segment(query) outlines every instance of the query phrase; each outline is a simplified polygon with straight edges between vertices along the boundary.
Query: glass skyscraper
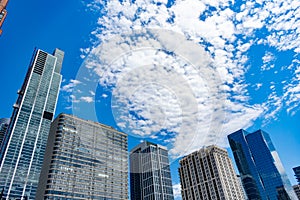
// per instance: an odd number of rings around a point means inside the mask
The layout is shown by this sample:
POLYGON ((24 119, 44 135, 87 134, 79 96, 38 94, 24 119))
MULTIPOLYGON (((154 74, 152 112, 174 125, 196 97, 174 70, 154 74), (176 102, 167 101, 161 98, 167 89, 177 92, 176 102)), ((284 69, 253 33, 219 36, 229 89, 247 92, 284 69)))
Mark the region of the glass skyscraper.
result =
POLYGON ((169 162, 168 155, 168 151, 165 147, 146 141, 136 146, 131 150, 130 155, 130 182, 131 200, 174 200, 173 194, 172 183, 169 162))
POLYGON ((81 119, 67 114, 61 114, 52 122, 46 149, 45 157, 37 191, 36 200, 48 199, 57 200, 61 199, 74 200, 79 199, 116 200, 128 200, 128 158, 127 135, 117 131, 111 127, 98 123, 81 119))
POLYGON ((9 124, 10 120, 11 119, 6 118, 2 118, 1 120, 0 118, 0 147, 3 140, 4 136, 4 134, 5 134, 9 124))
POLYGON ((294 167, 293 170, 295 174, 295 176, 298 182, 299 185, 300 183, 300 166, 296 167, 294 167))
POLYGON ((62 76, 60 75, 64 53, 57 48, 52 55, 40 50, 36 50, 32 59, 23 84, 21 88, 18 92, 18 97, 14 107, 13 113, 11 117, 11 121, 1 146, 0 159, 1 157, 0 174, 0 190, 4 190, 4 199, 33 199, 35 196, 42 165, 45 150, 51 122, 54 114, 62 76))
POLYGON ((261 130, 259 130, 253 133, 249 133, 244 130, 240 130, 233 133, 228 136, 229 141, 238 169, 240 173, 244 188, 249 199, 259 199, 266 200, 281 199, 280 197, 285 196, 282 194, 288 194, 290 199, 296 199, 295 195, 280 160, 277 152, 270 138, 269 134, 261 130))

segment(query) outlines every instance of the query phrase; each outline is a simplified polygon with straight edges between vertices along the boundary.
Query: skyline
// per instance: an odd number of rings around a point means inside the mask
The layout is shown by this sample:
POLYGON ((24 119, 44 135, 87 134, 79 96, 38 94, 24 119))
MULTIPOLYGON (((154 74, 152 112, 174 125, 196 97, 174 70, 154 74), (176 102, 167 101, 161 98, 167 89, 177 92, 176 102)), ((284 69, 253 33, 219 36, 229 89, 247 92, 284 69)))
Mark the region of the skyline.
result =
MULTIPOLYGON (((128 85, 126 74, 123 84, 143 95, 151 92, 163 96, 162 100, 167 102, 175 96, 175 102, 171 106, 150 95, 131 104, 133 108, 129 114, 121 110, 112 110, 111 101, 117 106, 124 104, 120 96, 111 97, 114 88, 120 89, 117 94, 125 95, 113 80, 120 77, 106 70, 109 83, 105 83, 103 77, 94 74, 103 84, 94 91, 86 91, 81 95, 73 91, 80 88, 80 84, 76 81, 77 73, 83 64, 92 54, 86 52, 93 47, 97 49, 99 43, 111 42, 104 37, 116 37, 123 29, 117 30, 117 28, 133 21, 137 27, 137 20, 129 20, 129 15, 126 10, 136 11, 137 7, 141 7, 141 1, 136 1, 136 7, 129 4, 121 7, 117 4, 108 3, 103 10, 108 13, 101 14, 96 6, 78 1, 69 3, 56 1, 45 3, 37 1, 29 2, 9 2, 7 9, 9 13, 2 27, 4 31, 0 39, 0 56, 2 69, 1 88, 5 97, 0 99, 2 113, 1 118, 10 117, 17 90, 21 87, 34 46, 49 52, 57 46, 66 52, 65 59, 62 70, 64 80, 57 107, 56 116, 61 112, 74 113, 74 109, 70 109, 71 103, 89 107, 94 103, 93 92, 96 96, 97 121, 114 127, 130 135, 129 150, 141 140, 147 139, 167 146, 175 154, 182 150, 174 147, 176 137, 182 135, 176 126, 178 119, 184 120, 181 115, 175 115, 178 111, 183 110, 190 114, 188 108, 180 107, 179 102, 185 99, 178 94, 181 90, 168 90, 161 81, 159 87, 147 87, 141 90, 134 85, 128 85), (122 122, 131 124, 134 118, 130 114, 142 109, 146 112, 136 112, 142 120, 137 120, 139 126, 146 119, 152 119, 150 113, 157 117, 158 128, 147 123, 143 131, 151 134, 143 135, 138 132, 134 136, 132 132, 138 128, 130 125, 128 129, 121 128, 122 122), (151 131, 160 129, 164 124, 169 129, 161 134, 152 134, 151 131), (116 111, 129 116, 122 121, 118 121, 116 111), (101 27, 97 23, 97 19, 105 26, 106 30, 101 30, 104 36, 98 35, 101 27), (122 11, 122 20, 117 21, 113 18, 122 11), (170 121, 163 119, 170 116, 176 116, 175 121, 170 121), (78 95, 75 100, 68 99, 72 93, 78 95), (164 115, 159 110, 161 105, 165 106, 164 115), (151 103, 150 98, 157 100, 158 104, 151 103), (56 11, 54 16, 48 7, 52 8, 56 11), (161 139, 171 141, 166 145, 161 139), (27 20, 24 24, 24 15, 27 20), (155 110, 154 114, 148 111, 155 110)), ((165 28, 177 33, 182 32, 192 40, 200 42, 207 52, 220 55, 220 59, 213 57, 213 64, 219 63, 219 71, 227 80, 244 84, 239 84, 234 88, 230 86, 230 91, 224 93, 227 111, 222 114, 228 117, 222 118, 227 125, 218 127, 226 131, 212 138, 226 139, 226 135, 231 133, 229 127, 236 130, 243 128, 250 132, 261 128, 270 134, 292 184, 296 183, 291 167, 299 166, 300 161, 296 154, 300 147, 299 126, 298 120, 300 115, 294 100, 299 100, 297 89, 297 70, 299 66, 297 48, 298 40, 286 38, 277 47, 274 41, 262 40, 275 32, 264 29, 272 29, 271 25, 263 20, 255 21, 248 21, 248 29, 242 29, 241 24, 245 26, 246 22, 234 24, 234 31, 240 30, 238 34, 226 34, 224 46, 220 36, 222 22, 229 24, 230 19, 243 19, 251 16, 246 14, 233 15, 230 10, 242 14, 241 5, 233 6, 228 1, 222 6, 217 3, 208 8, 209 12, 203 10, 209 7, 203 7, 199 0, 184 4, 176 3, 166 5, 161 1, 156 1, 162 3, 145 3, 144 8, 152 8, 149 12, 141 11, 140 16, 144 16, 144 21, 149 20, 151 16, 155 16, 153 22, 143 25, 152 28, 165 28), (200 8, 194 12, 202 13, 201 18, 203 27, 207 26, 206 22, 217 22, 211 31, 205 35, 205 29, 197 35, 192 34, 191 25, 176 20, 189 18, 197 25, 192 12, 189 17, 183 10, 192 4, 200 8), (238 68, 233 61, 238 52, 230 51, 230 44, 237 45, 241 54, 240 59, 245 63, 239 63, 238 68), (163 23, 172 11, 177 18, 171 25, 163 23), (244 41, 239 35, 242 30, 247 30, 244 41), (230 70, 224 66, 223 59, 232 66, 230 70), (293 88, 295 92, 287 94, 285 88, 293 88), (227 49, 228 53, 223 56, 222 48, 227 49), (241 73, 237 78, 231 72, 241 73), (264 45, 263 47, 259 45, 259 38, 264 45), (238 95, 237 90, 241 90, 242 94, 238 95), (285 102, 292 102, 288 106, 285 102), (229 52, 233 54, 232 60, 229 52), (201 36, 202 40, 196 39, 201 36)), ((179 183, 176 160, 172 161, 173 184, 179 183)), ((266 11, 265 6, 253 5, 248 5, 253 16, 258 16, 254 8, 266 11)), ((179 57, 169 61, 170 54, 162 55, 171 65, 176 61, 184 62, 179 57)), ((185 83, 193 89, 200 87, 205 81, 195 86, 190 85, 194 77, 189 76, 182 79, 191 78, 191 82, 185 83)), ((187 153, 201 147, 201 143, 195 143, 191 149, 183 149, 187 153)), ((205 132, 199 136, 207 136, 207 129, 200 121, 198 125, 205 132)), ((140 52, 152 59, 155 52, 140 52)), ((189 141, 185 141, 183 136, 180 146, 187 146, 189 141)), ((79 113, 85 118, 89 119, 87 113, 79 113)), ((140 75, 140 71, 133 71, 134 76, 140 75)), ((198 104, 202 99, 192 97, 198 104)), ((158 63, 162 57, 155 57, 158 63)), ((202 111, 201 107, 197 106, 198 112, 202 111)), ((127 63, 132 61, 127 57, 127 63)), ((174 86, 179 85, 175 80, 174 86)), ((274 20, 280 18, 275 16, 274 20)), ((294 21, 297 30, 297 25, 294 21)))

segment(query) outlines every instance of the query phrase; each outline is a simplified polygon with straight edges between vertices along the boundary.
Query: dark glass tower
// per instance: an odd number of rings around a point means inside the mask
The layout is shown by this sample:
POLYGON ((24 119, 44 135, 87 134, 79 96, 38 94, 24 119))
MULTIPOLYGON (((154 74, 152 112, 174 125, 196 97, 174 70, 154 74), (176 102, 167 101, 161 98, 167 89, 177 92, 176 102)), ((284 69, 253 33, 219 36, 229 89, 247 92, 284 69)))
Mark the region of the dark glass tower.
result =
POLYGON ((61 81, 61 70, 64 53, 57 48, 52 55, 40 50, 36 50, 27 73, 22 87, 18 92, 19 96, 15 104, 10 124, 8 128, 1 147, 0 183, 0 187, 3 191, 5 199, 33 199, 36 193, 39 177, 41 170, 44 154, 51 123, 54 113, 61 81))
POLYGON ((294 167, 293 170, 295 174, 295 176, 298 182, 299 185, 300 183, 300 166, 296 167, 294 167))
POLYGON ((73 200, 85 199, 106 200, 128 200, 128 158, 127 135, 115 130, 111 127, 98 123, 81 119, 67 114, 60 114, 52 123, 48 139, 43 166, 39 181, 36 200, 58 200, 62 199, 73 200))
POLYGON ((266 132, 259 130, 253 133, 248 133, 244 130, 240 130, 233 133, 228 136, 229 141, 238 169, 240 173, 244 188, 249 199, 261 199, 266 200, 273 199, 277 199, 284 194, 288 194, 289 198, 292 199, 296 198, 290 183, 288 179, 277 152, 274 147, 269 135, 266 132))
POLYGON ((170 169, 169 165, 168 152, 166 148, 162 146, 149 142, 145 141, 137 146, 131 150, 130 155, 130 180, 131 200, 174 200, 172 185, 170 169))

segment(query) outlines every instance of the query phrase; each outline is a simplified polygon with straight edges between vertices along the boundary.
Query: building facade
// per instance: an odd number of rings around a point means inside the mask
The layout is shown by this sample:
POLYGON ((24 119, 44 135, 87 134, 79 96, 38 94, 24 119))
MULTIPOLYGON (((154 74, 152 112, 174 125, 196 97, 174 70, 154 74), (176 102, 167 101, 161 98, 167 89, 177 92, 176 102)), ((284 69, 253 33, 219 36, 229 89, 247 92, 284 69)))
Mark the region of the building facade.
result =
POLYGON ((182 199, 185 200, 238 200, 245 199, 242 188, 239 181, 234 169, 232 162, 230 159, 226 150, 216 146, 212 144, 212 146, 205 147, 186 156, 180 160, 179 174, 180 176, 182 199))
POLYGON ((295 174, 295 176, 297 180, 298 184, 300 184, 300 166, 296 167, 294 167, 293 170, 295 174))
POLYGON ((4 199, 33 199, 35 196, 39 177, 41 170, 45 149, 50 128, 55 109, 62 77, 60 73, 64 54, 61 50, 56 49, 52 55, 40 50, 35 51, 28 70, 23 84, 21 88, 18 92, 18 97, 15 104, 10 123, 1 146, 0 157, 0 190, 3 190, 4 199))
POLYGON ((6 17, 7 13, 6 7, 8 2, 8 0, 0 0, 0 35, 2 34, 2 30, 1 28, 4 21, 6 17))
POLYGON ((2 118, 1 120, 0 118, 0 147, 3 140, 4 136, 9 124, 10 120, 11 119, 6 118, 2 118))
POLYGON ((136 146, 136 147, 131 150, 130 155, 130 183, 131 199, 138 200, 174 200, 173 193, 171 175, 168 156, 168 149, 160 145, 146 141, 136 146))
POLYGON ((229 142, 239 171, 241 176, 244 188, 249 199, 263 199, 263 200, 283 198, 296 199, 295 194, 288 179, 276 150, 270 138, 269 134, 261 130, 251 133, 249 133, 244 130, 240 130, 233 133, 228 136, 229 142), (283 197, 285 193, 289 197, 283 197))
POLYGON ((293 188, 295 192, 298 199, 300 200, 300 184, 296 185, 294 185, 293 188))
POLYGON ((119 132, 108 126, 98 123, 81 119, 67 114, 60 114, 54 121, 51 126, 42 171, 40 176, 36 198, 37 200, 46 199, 66 199, 70 200, 81 199, 114 200, 128 200, 128 159, 127 136, 126 134, 119 132))

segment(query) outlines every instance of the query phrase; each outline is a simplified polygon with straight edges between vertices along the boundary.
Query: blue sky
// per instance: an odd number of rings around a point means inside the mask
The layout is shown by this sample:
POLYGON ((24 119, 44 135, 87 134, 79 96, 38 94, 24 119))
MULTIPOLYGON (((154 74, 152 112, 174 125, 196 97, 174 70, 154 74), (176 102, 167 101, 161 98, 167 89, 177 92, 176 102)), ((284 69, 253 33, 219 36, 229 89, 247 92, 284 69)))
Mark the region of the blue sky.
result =
POLYGON ((299 151, 300 147, 299 101, 300 97, 299 36, 299 1, 240 1, 236 2, 227 0, 210 2, 205 0, 175 1, 154 0, 150 1, 137 0, 132 3, 115 1, 107 2, 99 0, 86 2, 76 1, 55 1, 47 2, 33 0, 25 2, 10 1, 7 8, 8 15, 3 27, 3 33, 0 39, 1 74, 0 83, 2 91, 0 100, 1 110, 1 117, 9 117, 17 96, 16 92, 21 87, 34 47, 51 52, 57 47, 65 51, 65 58, 62 71, 63 81, 56 114, 61 112, 72 113, 84 118, 95 120, 112 126, 129 134, 129 149, 145 139, 165 145, 170 149, 172 174, 175 184, 179 183, 177 169, 178 157, 210 144, 216 144, 227 147, 226 135, 243 127, 250 132, 261 128, 269 133, 292 183, 296 183, 291 168, 300 165, 299 151))

